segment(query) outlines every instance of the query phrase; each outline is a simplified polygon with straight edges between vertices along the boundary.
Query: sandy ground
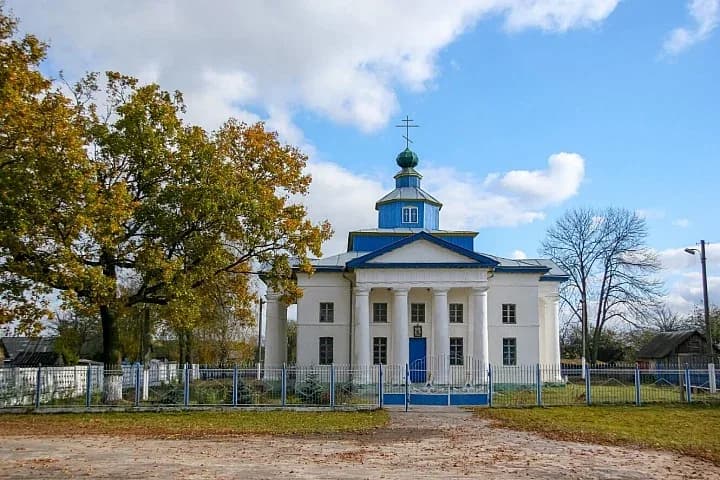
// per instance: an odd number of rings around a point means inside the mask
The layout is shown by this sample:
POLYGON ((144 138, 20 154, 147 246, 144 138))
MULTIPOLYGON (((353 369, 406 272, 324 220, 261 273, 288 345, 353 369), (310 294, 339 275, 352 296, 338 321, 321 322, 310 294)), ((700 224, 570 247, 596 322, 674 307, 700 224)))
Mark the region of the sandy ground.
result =
POLYGON ((64 437, 0 437, 0 478, 17 479, 61 478, 224 479, 258 479, 373 478, 404 479, 443 478, 523 479, 658 479, 681 478, 720 479, 720 467, 692 458, 664 452, 546 440, 533 434, 490 428, 487 422, 460 410, 445 409, 422 409, 407 413, 392 411, 390 426, 365 434, 347 434, 328 436, 246 436, 208 440, 167 440, 107 437, 80 437, 69 434, 64 437))

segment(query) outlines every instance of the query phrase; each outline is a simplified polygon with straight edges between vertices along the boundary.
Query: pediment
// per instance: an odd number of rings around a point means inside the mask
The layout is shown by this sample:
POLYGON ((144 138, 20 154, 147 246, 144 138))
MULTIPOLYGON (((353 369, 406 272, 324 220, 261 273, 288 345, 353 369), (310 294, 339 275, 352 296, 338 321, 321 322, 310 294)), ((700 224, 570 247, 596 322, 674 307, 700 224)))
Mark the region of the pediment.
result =
POLYGON ((449 249, 426 240, 418 240, 385 253, 367 261, 368 264, 378 264, 389 263, 393 264, 416 263, 477 263, 477 261, 464 255, 455 252, 449 249))

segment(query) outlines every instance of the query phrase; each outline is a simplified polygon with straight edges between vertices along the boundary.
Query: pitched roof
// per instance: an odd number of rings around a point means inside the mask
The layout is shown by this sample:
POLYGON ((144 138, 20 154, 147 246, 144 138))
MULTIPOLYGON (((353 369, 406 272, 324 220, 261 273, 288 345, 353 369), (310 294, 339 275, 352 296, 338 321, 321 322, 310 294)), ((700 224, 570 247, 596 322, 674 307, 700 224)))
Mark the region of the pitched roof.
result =
MULTIPOLYGON (((476 262, 469 264, 481 267, 495 267, 499 262, 489 257, 464 248, 423 231, 409 236, 405 237, 398 241, 379 249, 347 262, 347 267, 355 268, 363 266, 369 261, 391 251, 420 240, 424 240, 468 258, 476 262)), ((378 265, 371 264, 367 266, 377 267, 378 265)), ((416 264, 427 267, 429 264, 416 264)))
POLYGON ((37 338, 23 337, 2 337, 0 341, 7 355, 5 362, 15 366, 57 365, 61 363, 60 356, 55 350, 54 345, 55 341, 55 337, 41 337, 37 338))
POLYGON ((641 359, 656 359, 663 358, 669 355, 679 346, 695 334, 701 335, 698 330, 681 330, 683 331, 665 332, 659 333, 654 337, 638 352, 637 357, 641 359))
POLYGON ((437 206, 442 207, 441 202, 428 193, 423 190, 419 187, 398 187, 386 195, 376 202, 376 208, 381 205, 390 202, 398 200, 414 200, 423 201, 437 206))

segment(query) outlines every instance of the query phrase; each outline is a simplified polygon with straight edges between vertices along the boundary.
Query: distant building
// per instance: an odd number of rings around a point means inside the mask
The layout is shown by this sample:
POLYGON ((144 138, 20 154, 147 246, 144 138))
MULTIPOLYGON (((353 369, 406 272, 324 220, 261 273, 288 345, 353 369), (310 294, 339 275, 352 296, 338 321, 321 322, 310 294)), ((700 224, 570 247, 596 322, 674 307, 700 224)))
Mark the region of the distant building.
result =
POLYGON ((705 336, 697 330, 681 330, 683 331, 665 332, 659 333, 654 337, 638 352, 637 359, 642 368, 653 368, 659 365, 681 366, 707 365, 711 360, 707 353, 707 342, 705 336))
POLYGON ((0 339, 0 355, 3 359, 3 366, 10 367, 60 366, 64 365, 62 355, 55 351, 55 343, 56 337, 40 337, 36 338, 24 337, 4 337, 0 339))
MULTIPOLYGON (((475 231, 440 230, 441 202, 421 188, 421 175, 415 169, 419 158, 407 148, 395 159, 400 169, 395 177, 396 188, 377 201, 378 227, 349 232, 347 252, 314 261, 315 273, 311 275, 295 270, 296 283, 304 293, 297 306, 297 363, 301 365, 349 364, 362 366, 376 364, 410 366, 412 382, 432 378, 445 384, 445 371, 472 367, 483 373, 489 364, 507 366, 534 364, 559 365, 558 286, 569 277, 549 259, 512 260, 474 251, 475 231)), ((287 307, 276 292, 268 291, 265 365, 278 366, 286 362, 287 307)))

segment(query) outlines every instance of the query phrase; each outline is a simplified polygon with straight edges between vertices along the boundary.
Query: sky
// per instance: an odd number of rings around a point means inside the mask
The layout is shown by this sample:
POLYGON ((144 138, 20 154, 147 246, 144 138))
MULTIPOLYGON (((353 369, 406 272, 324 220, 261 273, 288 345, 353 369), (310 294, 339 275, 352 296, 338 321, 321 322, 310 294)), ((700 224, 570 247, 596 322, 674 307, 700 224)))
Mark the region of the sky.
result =
POLYGON ((309 156, 308 171, 314 179, 306 204, 313 220, 329 219, 337 233, 324 247, 326 255, 343 251, 349 230, 377 226, 374 202, 394 187, 395 157, 405 146, 401 130, 394 127, 407 115, 420 126, 411 132, 425 189, 444 203, 440 220, 442 229, 471 229, 479 232, 474 248, 479 251, 512 258, 536 257, 546 229, 570 207, 622 207, 645 217, 649 231, 648 244, 663 261, 668 305, 683 313, 702 303, 699 258, 682 250, 708 240, 708 269, 711 303, 720 304, 720 218, 716 186, 720 177, 720 0, 584 0, 332 1, 200 2, 188 0, 128 1, 96 0, 6 0, 6 7, 21 20, 21 31, 32 32, 52 45, 42 71, 53 77, 79 78, 86 71, 116 70, 185 94, 188 120, 213 130, 231 116, 250 122, 264 120, 283 140, 300 146, 309 156))

